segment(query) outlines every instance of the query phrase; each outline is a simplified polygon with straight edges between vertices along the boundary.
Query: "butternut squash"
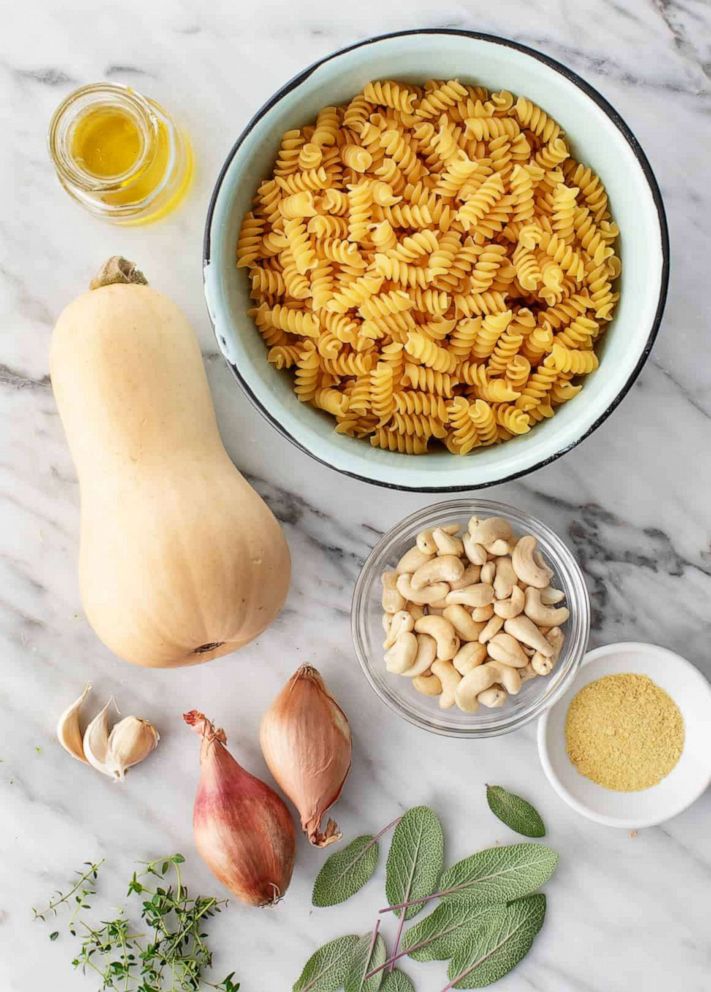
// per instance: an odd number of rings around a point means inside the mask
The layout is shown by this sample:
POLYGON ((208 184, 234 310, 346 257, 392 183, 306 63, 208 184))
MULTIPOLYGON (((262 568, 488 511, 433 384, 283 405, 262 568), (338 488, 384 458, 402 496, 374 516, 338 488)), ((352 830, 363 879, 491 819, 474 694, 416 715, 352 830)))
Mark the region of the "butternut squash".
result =
POLYGON ((236 650, 259 635, 282 609, 290 579, 290 556, 283 532, 270 510, 233 465, 222 444, 197 339, 184 314, 168 298, 147 285, 132 263, 111 259, 91 290, 74 300, 60 316, 52 337, 50 367, 53 390, 79 478, 81 499, 79 574, 81 595, 87 618, 100 639, 121 658, 141 666, 170 667, 200 663, 236 650))

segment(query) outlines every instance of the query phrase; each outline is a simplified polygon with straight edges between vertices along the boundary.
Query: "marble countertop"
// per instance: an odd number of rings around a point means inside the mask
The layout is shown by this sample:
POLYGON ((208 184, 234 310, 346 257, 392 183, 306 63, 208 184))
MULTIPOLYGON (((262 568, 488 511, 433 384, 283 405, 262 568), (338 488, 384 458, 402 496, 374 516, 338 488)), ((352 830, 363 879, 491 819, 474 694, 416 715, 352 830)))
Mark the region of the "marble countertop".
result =
MULTIPOLYGON (((592 644, 643 639, 678 650, 710 675, 711 550, 709 536, 711 378, 708 307, 703 303, 708 277, 711 9, 703 0, 532 0, 484 5, 465 0, 412 0, 406 7, 369 0, 337 6, 321 0, 251 4, 123 0, 122 5, 39 0, 16 6, 0 34, 0 116, 4 122, 0 169, 0 310, 4 329, 0 370, 2 506, 0 828, 0 987, 6 992, 95 989, 97 983, 72 972, 69 939, 51 942, 30 911, 88 858, 107 857, 106 889, 120 892, 134 862, 178 849, 188 856, 188 879, 200 892, 220 891, 192 848, 191 815, 199 749, 177 715, 198 706, 225 726, 240 760, 258 774, 267 775, 255 738, 260 715, 295 666, 308 660, 321 669, 351 717, 355 740, 354 767, 336 814, 347 836, 380 827, 409 805, 431 803, 445 822, 450 860, 513 836, 485 810, 483 782, 499 782, 534 799, 549 825, 550 841, 561 853, 561 869, 550 884, 548 921, 524 965, 496 986, 504 992, 707 992, 711 985, 711 793, 666 825, 631 836, 581 819, 555 796, 539 767, 533 725, 512 736, 471 744, 435 738, 391 718, 370 692, 353 656, 349 630, 350 589, 376 535, 432 497, 378 490, 337 475, 302 456, 266 424, 241 395, 214 344, 202 296, 200 244, 208 197, 222 159, 250 115, 285 79, 319 56, 374 33, 421 25, 466 28, 510 36, 564 61, 597 87, 625 117, 648 154, 666 200, 673 252, 672 281, 663 327, 651 358, 625 402, 592 437, 560 461, 520 481, 488 491, 539 515, 571 543, 585 570, 594 609, 592 644), (226 446, 284 523, 296 567, 287 609, 269 631, 240 654, 197 668, 171 672, 130 669, 101 646, 82 616, 76 580, 78 487, 48 382, 47 351, 53 321, 105 257, 116 252, 138 260, 154 284, 185 307, 199 333, 226 446), (197 183, 182 210, 157 226, 136 230, 112 229, 84 213, 60 190, 48 162, 44 131, 55 104, 74 87, 102 78, 129 83, 181 114, 193 137, 198 161, 197 183), (115 694, 123 710, 151 717, 163 733, 159 755, 117 787, 68 759, 53 740, 55 717, 88 679, 102 696, 115 694)), ((255 912, 234 904, 213 926, 216 976, 235 969, 245 992, 287 992, 313 949, 338 933, 369 930, 379 898, 375 884, 332 912, 310 908, 310 885, 323 855, 299 843, 297 871, 287 899, 274 911, 255 912)), ((442 965, 405 965, 421 992, 435 992, 445 984, 442 965)))

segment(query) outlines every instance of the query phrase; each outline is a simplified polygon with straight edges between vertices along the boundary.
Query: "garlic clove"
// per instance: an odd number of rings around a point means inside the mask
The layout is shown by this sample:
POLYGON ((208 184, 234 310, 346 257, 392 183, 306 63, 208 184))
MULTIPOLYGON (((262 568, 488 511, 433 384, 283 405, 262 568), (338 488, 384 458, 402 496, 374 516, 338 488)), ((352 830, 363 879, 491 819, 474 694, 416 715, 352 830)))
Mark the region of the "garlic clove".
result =
POLYGON ((112 777, 113 772, 108 762, 109 723, 108 712, 114 700, 109 700, 103 708, 87 726, 83 739, 83 748, 86 760, 97 770, 112 777))
POLYGON ((148 721, 132 716, 128 716, 117 723, 112 729, 108 738, 107 755, 107 763, 110 768, 110 772, 119 780, 123 780, 126 769, 144 760, 156 747, 160 738, 158 732, 148 721))
POLYGON ((84 702, 91 691, 92 686, 88 683, 81 694, 61 715, 58 721, 56 730, 57 738, 64 749, 75 758, 84 763, 88 763, 84 752, 80 722, 80 712, 84 702))

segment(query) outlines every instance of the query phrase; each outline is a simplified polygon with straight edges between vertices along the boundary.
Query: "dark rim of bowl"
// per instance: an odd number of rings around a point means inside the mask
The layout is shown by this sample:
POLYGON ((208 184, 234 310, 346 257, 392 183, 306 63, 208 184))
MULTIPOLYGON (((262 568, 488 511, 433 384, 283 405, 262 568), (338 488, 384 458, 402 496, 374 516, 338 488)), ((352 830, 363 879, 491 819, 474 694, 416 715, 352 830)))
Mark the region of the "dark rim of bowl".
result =
POLYGON ((206 220, 203 248, 203 283, 205 288, 204 272, 211 259, 211 230, 214 212, 224 179, 233 159, 245 139, 260 119, 286 95, 301 84, 319 67, 336 58, 353 50, 393 38, 422 35, 449 35, 466 37, 515 49, 543 63, 573 83, 601 108, 627 141, 644 174, 653 197, 658 219, 662 254, 662 265, 658 303, 649 335, 635 367, 615 398, 601 415, 577 440, 537 463, 496 480, 453 486, 419 486, 399 484, 371 478, 333 465, 305 447, 263 406, 240 373, 236 365, 227 358, 208 307, 208 312, 219 349, 249 400, 278 432, 311 458, 333 470, 360 481, 399 491, 446 493, 474 491, 506 483, 529 474, 555 461, 589 437, 610 415, 622 401, 638 377, 648 358, 659 330, 667 297, 670 265, 670 251, 668 229, 661 193, 652 168, 635 135, 614 107, 591 85, 562 63, 526 45, 494 35, 457 29, 424 28, 393 32, 369 38, 338 50, 313 63, 284 84, 253 116, 231 149, 221 169, 211 196, 206 220))

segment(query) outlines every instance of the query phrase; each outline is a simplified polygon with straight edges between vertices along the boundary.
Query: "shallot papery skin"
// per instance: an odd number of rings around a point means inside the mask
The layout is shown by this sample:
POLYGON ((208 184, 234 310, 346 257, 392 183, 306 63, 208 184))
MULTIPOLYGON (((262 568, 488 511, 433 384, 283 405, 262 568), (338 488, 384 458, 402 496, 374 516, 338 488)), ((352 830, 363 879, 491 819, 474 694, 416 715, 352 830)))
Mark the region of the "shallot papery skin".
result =
POLYGON ((183 719, 202 737, 200 758, 201 773, 195 800, 193 821, 195 842, 198 851, 216 877, 243 902, 255 906, 273 905, 284 895, 291 879, 295 857, 295 829, 291 814, 282 799, 266 784, 243 769, 226 748, 226 737, 222 729, 218 729, 200 712, 194 710, 183 715, 183 719))
POLYGON ((276 782, 298 809, 303 829, 313 846, 324 847, 340 839, 342 835, 334 821, 329 819, 324 832, 320 830, 323 816, 339 797, 350 768, 352 748, 350 728, 346 716, 328 691, 318 671, 307 665, 297 670, 264 715, 260 730, 260 740, 265 760, 276 782))

